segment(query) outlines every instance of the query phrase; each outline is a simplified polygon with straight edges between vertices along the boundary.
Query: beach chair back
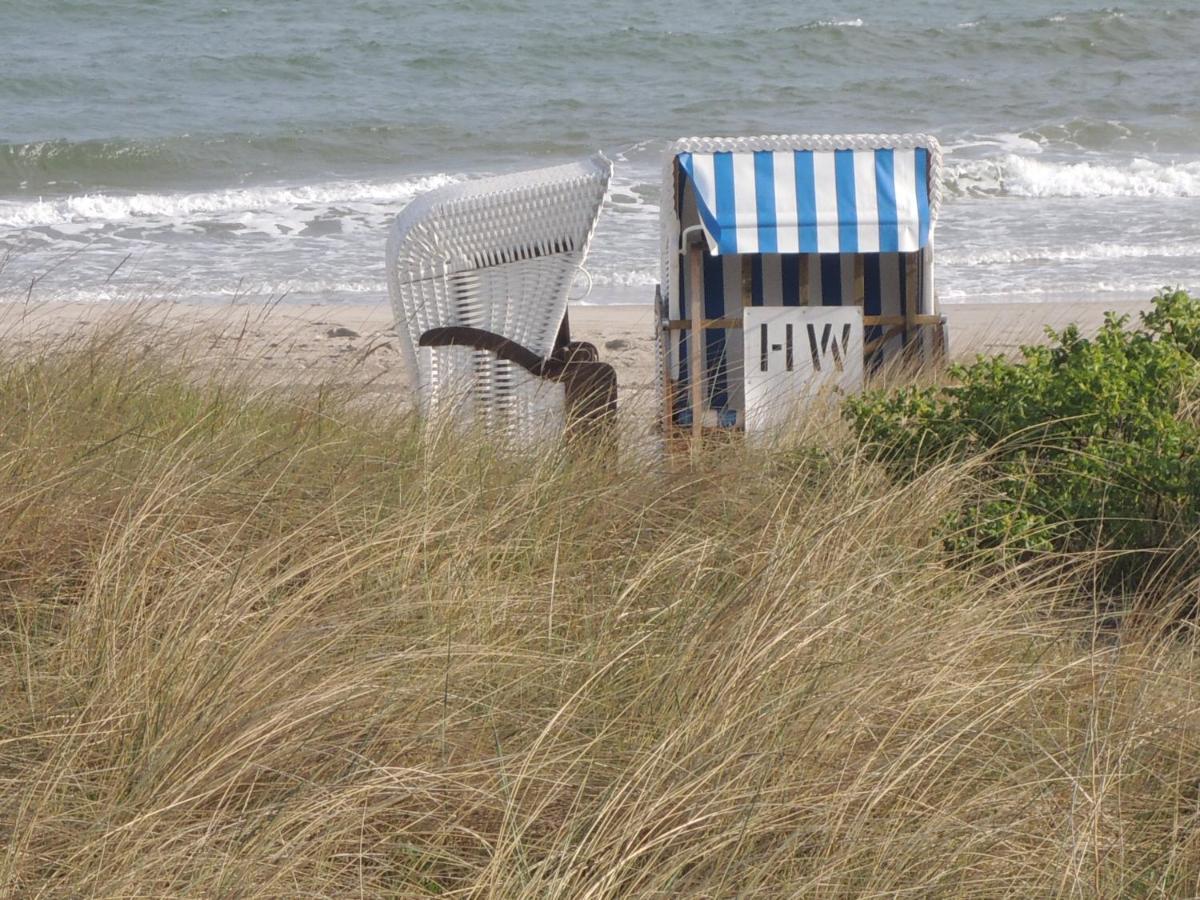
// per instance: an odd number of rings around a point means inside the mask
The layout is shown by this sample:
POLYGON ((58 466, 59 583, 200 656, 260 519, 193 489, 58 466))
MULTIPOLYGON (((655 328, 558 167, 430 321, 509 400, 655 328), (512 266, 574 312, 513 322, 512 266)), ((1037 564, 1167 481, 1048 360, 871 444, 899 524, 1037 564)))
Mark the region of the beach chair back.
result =
POLYGON ((566 412, 563 384, 537 375, 520 360, 551 357, 564 321, 569 292, 584 262, 611 174, 611 163, 600 154, 577 163, 469 181, 436 189, 416 198, 396 219, 388 242, 387 271, 401 354, 424 415, 448 414, 454 421, 526 442, 562 435, 566 412))

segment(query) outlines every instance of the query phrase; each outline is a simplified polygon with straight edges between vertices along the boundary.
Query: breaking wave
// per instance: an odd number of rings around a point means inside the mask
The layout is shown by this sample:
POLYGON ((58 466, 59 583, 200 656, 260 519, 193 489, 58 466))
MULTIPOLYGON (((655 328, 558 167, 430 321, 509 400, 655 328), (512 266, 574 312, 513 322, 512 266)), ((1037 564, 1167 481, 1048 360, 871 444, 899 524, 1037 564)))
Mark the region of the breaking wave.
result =
POLYGON ((184 221, 200 216, 222 216, 281 210, 327 208, 347 204, 386 204, 394 209, 420 193, 462 180, 459 176, 438 174, 415 179, 377 184, 358 182, 330 183, 287 187, 283 186, 231 189, 191 193, 90 194, 32 201, 0 201, 0 228, 23 228, 67 225, 120 223, 141 219, 175 220, 184 221))
POLYGON ((1145 244, 1141 245, 1112 242, 1099 242, 1065 247, 1024 247, 978 252, 941 252, 939 259, 944 265, 964 267, 1008 265, 1030 262, 1066 262, 1131 259, 1185 259, 1200 256, 1200 244, 1188 243, 1145 244))
POLYGON ((1092 162, 1057 162, 1009 153, 998 158, 950 164, 946 170, 945 185, 949 196, 972 197, 1008 196, 1030 198, 1101 198, 1114 197, 1185 198, 1200 197, 1200 161, 1170 164, 1135 158, 1124 164, 1092 162))

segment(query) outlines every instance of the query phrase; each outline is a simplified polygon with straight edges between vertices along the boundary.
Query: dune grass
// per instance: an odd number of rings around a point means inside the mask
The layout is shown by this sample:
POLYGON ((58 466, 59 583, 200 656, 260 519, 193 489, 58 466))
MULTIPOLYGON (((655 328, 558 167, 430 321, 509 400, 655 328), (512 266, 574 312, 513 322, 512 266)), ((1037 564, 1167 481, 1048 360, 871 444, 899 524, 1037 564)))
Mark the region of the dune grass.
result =
POLYGON ((1051 556, 1008 570, 950 563, 935 530, 972 489, 975 467, 957 463, 896 487, 845 438, 832 438, 819 466, 798 450, 726 447, 692 463, 663 466, 630 452, 619 464, 577 453, 508 456, 480 441, 423 433, 414 421, 317 388, 288 395, 256 389, 230 374, 198 380, 157 354, 133 358, 102 336, 73 348, 4 362, 0 395, 0 892, 13 896, 461 896, 480 897, 1193 896, 1200 892, 1200 675, 1195 632, 1147 613, 1116 631, 1087 605, 1093 559, 1051 556))

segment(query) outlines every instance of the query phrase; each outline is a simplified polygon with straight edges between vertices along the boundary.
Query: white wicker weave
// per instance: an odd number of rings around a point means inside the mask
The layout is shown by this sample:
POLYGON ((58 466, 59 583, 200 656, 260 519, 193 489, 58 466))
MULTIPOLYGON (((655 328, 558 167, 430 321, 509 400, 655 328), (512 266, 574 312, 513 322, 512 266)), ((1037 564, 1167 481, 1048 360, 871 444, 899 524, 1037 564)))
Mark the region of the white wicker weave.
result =
POLYGON ((401 352, 411 383, 417 386, 421 410, 426 415, 449 411, 460 422, 480 424, 507 437, 523 442, 562 432, 564 424, 563 386, 536 378, 510 362, 499 360, 491 353, 463 347, 420 348, 417 343, 424 332, 436 327, 467 326, 494 332, 542 356, 550 354, 565 313, 569 290, 585 258, 613 168, 610 162, 600 154, 576 163, 472 181, 433 190, 413 200, 396 219, 387 246, 387 274, 401 352))

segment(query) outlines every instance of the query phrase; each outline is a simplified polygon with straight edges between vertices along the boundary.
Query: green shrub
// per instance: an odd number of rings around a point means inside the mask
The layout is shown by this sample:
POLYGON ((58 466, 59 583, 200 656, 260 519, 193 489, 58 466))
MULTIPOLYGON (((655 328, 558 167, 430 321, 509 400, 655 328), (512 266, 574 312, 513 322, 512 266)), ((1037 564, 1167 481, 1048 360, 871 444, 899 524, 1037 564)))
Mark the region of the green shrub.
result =
POLYGON ((1200 523, 1200 462, 1200 426, 1189 416, 1188 403, 1200 381, 1200 303, 1177 289, 1159 294, 1138 328, 1128 329, 1128 318, 1109 313, 1096 337, 1086 340, 1074 325, 1059 333, 1047 330, 1053 345, 1022 348, 1019 361, 996 356, 950 367, 951 386, 870 392, 847 403, 845 414, 862 442, 880 456, 895 477, 908 480, 931 463, 973 459, 982 464, 981 494, 948 523, 947 542, 956 549, 991 552, 1003 556, 1052 550, 1070 552, 1100 549, 1115 551, 1101 569, 1104 586, 1132 588, 1157 569, 1164 550, 1184 545, 1200 523))

